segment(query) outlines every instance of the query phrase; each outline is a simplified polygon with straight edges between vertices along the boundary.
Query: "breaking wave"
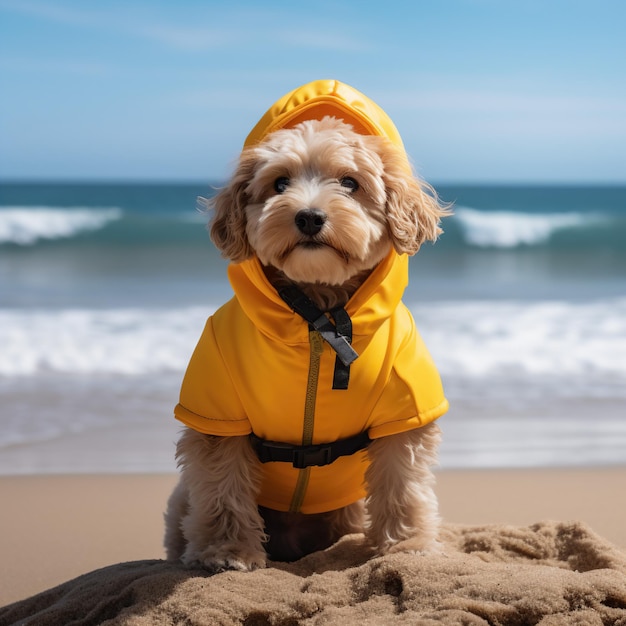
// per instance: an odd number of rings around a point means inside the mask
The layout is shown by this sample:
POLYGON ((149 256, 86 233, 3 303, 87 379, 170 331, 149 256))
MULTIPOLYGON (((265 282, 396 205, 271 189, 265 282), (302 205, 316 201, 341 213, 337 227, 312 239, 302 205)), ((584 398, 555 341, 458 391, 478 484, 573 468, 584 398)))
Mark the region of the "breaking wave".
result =
POLYGON ((51 240, 71 238, 82 233, 97 231, 113 221, 119 220, 122 216, 122 210, 118 208, 58 208, 41 206, 37 207, 10 207, 0 207, 0 244, 15 244, 23 246, 33 245, 42 240, 51 240))
POLYGON ((514 248, 520 246, 534 246, 548 243, 555 233, 566 230, 582 229, 590 225, 596 225, 609 220, 597 214, 589 215, 574 212, 568 213, 545 213, 539 214, 504 211, 491 211, 487 212, 465 207, 460 207, 455 210, 455 216, 461 228, 466 244, 486 248, 514 248))

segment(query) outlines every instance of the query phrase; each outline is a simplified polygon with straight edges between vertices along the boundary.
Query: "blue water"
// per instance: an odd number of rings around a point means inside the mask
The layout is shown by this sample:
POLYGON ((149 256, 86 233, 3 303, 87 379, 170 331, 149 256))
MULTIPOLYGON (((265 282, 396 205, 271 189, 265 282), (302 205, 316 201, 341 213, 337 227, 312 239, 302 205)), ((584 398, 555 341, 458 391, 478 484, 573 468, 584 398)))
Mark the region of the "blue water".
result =
MULTIPOLYGON (((206 231, 208 216, 197 210, 197 197, 215 193, 210 184, 5 184, 0 185, 0 473, 47 471, 157 471, 173 469, 172 448, 176 425, 171 417, 183 371, 207 316, 230 296, 225 263, 213 247, 206 231), (80 438, 82 455, 66 453, 80 438), (151 437, 138 436, 148 426, 151 437)), ((442 467, 484 467, 626 463, 626 187, 492 186, 436 186, 443 200, 454 203, 454 215, 444 221, 444 234, 435 245, 426 245, 411 261, 411 282, 404 296, 440 369, 453 408, 443 420, 442 467)))
MULTIPOLYGON (((0 302, 1 307, 30 306, 69 306, 169 305, 176 301, 202 304, 213 297, 216 288, 226 288, 224 266, 203 229, 208 217, 197 211, 197 196, 212 196, 213 188, 208 185, 61 185, 4 184, 0 188, 0 259, 2 263, 0 302), (82 218, 91 213, 94 224, 82 218)), ((437 189, 444 200, 454 202, 455 215, 444 222, 445 233, 435 246, 427 244, 412 261, 413 271, 409 293, 424 298, 531 298, 562 297, 574 299, 626 295, 626 187, 526 187, 442 186, 437 189)))

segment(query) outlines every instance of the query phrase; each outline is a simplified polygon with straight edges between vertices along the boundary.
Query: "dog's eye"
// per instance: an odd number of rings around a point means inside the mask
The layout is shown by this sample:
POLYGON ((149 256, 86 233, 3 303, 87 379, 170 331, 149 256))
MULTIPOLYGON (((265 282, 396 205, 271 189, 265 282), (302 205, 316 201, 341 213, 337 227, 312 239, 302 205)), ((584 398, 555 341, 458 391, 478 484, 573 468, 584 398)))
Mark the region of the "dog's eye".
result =
POLYGON ((286 191, 290 183, 289 178, 285 177, 280 177, 275 180, 274 185, 274 189, 279 195, 286 191))
POLYGON ((357 191, 359 187, 358 182, 354 178, 350 177, 345 177, 340 180, 340 185, 348 190, 352 193, 357 191))

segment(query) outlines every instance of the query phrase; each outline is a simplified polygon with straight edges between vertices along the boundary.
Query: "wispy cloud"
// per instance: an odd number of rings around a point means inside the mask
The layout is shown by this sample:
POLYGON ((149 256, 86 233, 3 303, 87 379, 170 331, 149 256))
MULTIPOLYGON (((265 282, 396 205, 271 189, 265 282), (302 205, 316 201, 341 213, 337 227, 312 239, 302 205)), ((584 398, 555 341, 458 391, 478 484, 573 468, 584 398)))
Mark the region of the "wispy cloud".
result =
POLYGON ((53 5, 49 3, 33 2, 26 0, 22 1, 10 0, 2 0, 0 3, 0 10, 29 16, 37 19, 72 25, 90 25, 95 23, 105 15, 92 11, 88 12, 62 6, 58 4, 53 5))
POLYGON ((326 23, 318 27, 310 24, 306 27, 285 28, 283 24, 277 23, 273 15, 263 12, 233 8, 231 14, 223 12, 216 16, 209 8, 203 9, 201 14, 194 15, 194 23, 171 23, 164 14, 159 15, 154 8, 148 12, 144 8, 135 6, 130 9, 104 10, 96 8, 82 9, 33 1, 0 0, 0 10, 31 17, 40 20, 73 26, 86 27, 156 42, 174 50, 196 52, 235 46, 242 47, 265 46, 269 43, 286 45, 290 51, 296 49, 339 51, 362 51, 368 47, 364 42, 349 36, 339 28, 334 33, 326 23), (215 27, 208 24, 220 24, 215 27))
POLYGON ((529 90, 504 92, 489 89, 481 90, 458 89, 436 90, 427 87, 423 90, 413 90, 390 92, 385 92, 385 103, 399 110, 410 109, 423 109, 446 111, 462 109, 465 113, 498 113, 517 114, 521 113, 536 114, 558 114, 564 112, 583 114, 617 114, 626 116, 626 100, 612 95, 594 95, 539 93, 529 90))
POLYGON ((312 29, 295 28, 297 29, 286 31, 283 29, 276 33, 276 40, 282 42, 292 48, 305 48, 319 50, 324 50, 342 52, 363 52, 372 48, 372 46, 367 39, 357 39, 339 31, 335 32, 329 31, 328 28, 322 29, 318 28, 312 29))
POLYGON ((82 76, 101 76, 107 74, 114 74, 118 70, 115 66, 100 62, 80 59, 62 59, 58 60, 54 59, 18 57, 12 56, 13 57, 2 56, 0 59, 0 70, 16 73, 35 72, 47 74, 64 74, 82 76))

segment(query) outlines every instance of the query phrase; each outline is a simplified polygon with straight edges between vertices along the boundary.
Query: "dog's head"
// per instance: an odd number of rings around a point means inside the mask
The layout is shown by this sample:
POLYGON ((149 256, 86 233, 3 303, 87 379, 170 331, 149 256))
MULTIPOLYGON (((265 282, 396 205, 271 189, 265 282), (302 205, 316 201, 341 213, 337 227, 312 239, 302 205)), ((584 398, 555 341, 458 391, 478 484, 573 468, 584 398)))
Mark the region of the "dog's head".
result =
POLYGON ((305 121, 291 128, 274 131, 260 143, 243 150, 235 173, 227 187, 220 191, 213 201, 215 213, 211 228, 211 237, 224 256, 237 263, 256 254, 263 265, 278 269, 295 282, 341 285, 365 270, 371 270, 386 256, 392 246, 400 253, 414 254, 425 240, 435 240, 440 232, 439 222, 445 212, 431 187, 413 178, 404 152, 385 137, 356 134, 348 124, 327 116, 322 120, 305 121))

